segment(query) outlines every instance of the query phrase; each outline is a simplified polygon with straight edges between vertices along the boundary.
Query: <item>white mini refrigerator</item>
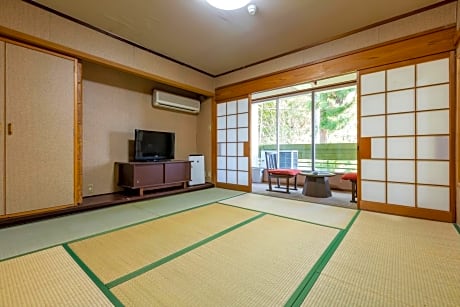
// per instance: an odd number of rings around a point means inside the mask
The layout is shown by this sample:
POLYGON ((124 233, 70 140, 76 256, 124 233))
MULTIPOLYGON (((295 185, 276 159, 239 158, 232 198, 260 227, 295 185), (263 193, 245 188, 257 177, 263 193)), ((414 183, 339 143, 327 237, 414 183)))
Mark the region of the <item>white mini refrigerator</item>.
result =
POLYGON ((204 155, 200 154, 192 154, 194 155, 189 155, 189 161, 191 161, 191 179, 189 182, 189 186, 201 184, 205 184, 205 166, 204 155))

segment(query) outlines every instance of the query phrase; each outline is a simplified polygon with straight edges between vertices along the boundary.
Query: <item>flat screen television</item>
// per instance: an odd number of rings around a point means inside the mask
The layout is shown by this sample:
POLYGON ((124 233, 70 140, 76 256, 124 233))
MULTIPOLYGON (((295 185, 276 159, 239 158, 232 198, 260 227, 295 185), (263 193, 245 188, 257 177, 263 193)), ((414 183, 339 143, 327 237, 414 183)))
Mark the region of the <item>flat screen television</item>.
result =
POLYGON ((134 154, 134 161, 142 162, 143 161, 162 161, 174 159, 175 147, 175 133, 171 132, 152 131, 137 129, 135 129, 134 154))

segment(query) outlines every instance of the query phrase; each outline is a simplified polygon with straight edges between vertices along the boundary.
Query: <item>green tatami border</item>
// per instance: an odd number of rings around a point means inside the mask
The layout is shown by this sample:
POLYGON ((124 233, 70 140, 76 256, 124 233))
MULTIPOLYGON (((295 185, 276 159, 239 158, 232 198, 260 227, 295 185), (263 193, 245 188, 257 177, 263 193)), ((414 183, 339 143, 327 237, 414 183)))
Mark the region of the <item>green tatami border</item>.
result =
POLYGON ((87 275, 93 282, 103 293, 110 301, 115 307, 120 307, 124 306, 118 299, 104 284, 80 258, 74 252, 67 244, 63 244, 62 246, 71 257, 77 264, 87 275))
MULTIPOLYGON (((272 213, 261 210, 259 210, 251 209, 234 205, 223 203, 218 202, 219 204, 228 206, 240 209, 242 209, 250 211, 264 213, 268 215, 274 216, 291 220, 295 221, 302 222, 314 225, 319 226, 330 228, 338 230, 342 230, 344 229, 339 227, 328 225, 322 224, 295 218, 272 213)), ((350 209, 353 210, 357 210, 355 209, 350 209)))
POLYGON ((24 253, 16 255, 6 258, 0 260, 1 262, 20 257, 51 248, 59 246, 66 244, 70 244, 88 239, 127 228, 139 225, 170 216, 188 211, 199 208, 214 204, 225 205, 217 202, 219 201, 213 201, 211 202, 199 205, 189 208, 177 211, 163 215, 157 216, 130 224, 100 232, 95 233, 90 235, 81 237, 73 240, 61 242, 56 244, 51 245, 38 249, 24 253))
POLYGON ((230 227, 206 238, 200 241, 182 249, 161 259, 154 262, 139 269, 128 274, 118 278, 106 284, 106 287, 110 289, 139 276, 157 267, 181 256, 195 249, 216 239, 230 232, 235 230, 256 220, 266 215, 265 213, 261 213, 257 215, 244 221, 230 227))
POLYGON ((168 217, 177 214, 185 212, 218 203, 215 201, 213 202, 207 203, 195 206, 195 207, 185 209, 169 213, 164 215, 152 217, 152 218, 126 225, 116 228, 101 232, 90 235, 66 242, 64 243, 69 244, 70 244, 88 239, 109 233, 136 226, 156 220, 168 217))
MULTIPOLYGON (((108 230, 96 233, 76 239, 55 245, 55 246, 59 246, 63 244, 70 244, 88 239, 127 228, 139 225, 170 216, 203 207, 215 204, 226 205, 218 202, 220 201, 232 198, 241 195, 241 194, 209 202, 185 209, 176 211, 166 214, 158 216, 153 217, 148 219, 129 224, 123 226, 108 230)), ((146 202, 146 200, 143 200, 139 202, 146 202)), ((130 204, 132 205, 136 203, 136 202, 130 204)), ((49 247, 54 247, 53 245, 49 247)), ((245 194, 243 191, 242 194, 245 194)), ((26 253, 28 254, 32 252, 26 253)), ((13 258, 17 256, 11 257, 13 258)))
POLYGON ((340 230, 338 234, 334 238, 326 249, 316 262, 286 303, 285 306, 300 306, 307 296, 311 290, 322 271, 337 249, 345 237, 347 233, 357 218, 361 210, 357 210, 357 211, 345 229, 340 230))
MULTIPOLYGON (((78 237, 74 239, 68 240, 70 239, 59 240, 48 245, 31 250, 23 252, 0 259, 0 263, 1 262, 28 255, 33 253, 38 252, 65 244, 69 244, 101 235, 126 228, 134 226, 179 213, 191 210, 213 204, 218 203, 221 201, 242 195, 248 193, 246 192, 238 191, 238 194, 230 196, 218 197, 214 200, 206 202, 201 204, 197 204, 192 207, 172 212, 166 214, 162 214, 158 215, 150 211, 149 214, 155 216, 118 227, 102 231, 97 231, 91 234, 78 237)), ((146 200, 140 200, 126 203, 114 206, 110 206, 106 208, 102 208, 99 210, 103 210, 126 205, 137 206, 135 205, 150 201, 153 199, 148 199, 146 200)), ((70 215, 77 215, 82 212, 77 212, 70 215)), ((55 218, 63 217, 59 216, 55 218)), ((50 218, 52 221, 54 218, 50 218)))
POLYGON ((459 235, 460 233, 460 225, 459 225, 455 223, 453 223, 454 226, 458 233, 459 235))

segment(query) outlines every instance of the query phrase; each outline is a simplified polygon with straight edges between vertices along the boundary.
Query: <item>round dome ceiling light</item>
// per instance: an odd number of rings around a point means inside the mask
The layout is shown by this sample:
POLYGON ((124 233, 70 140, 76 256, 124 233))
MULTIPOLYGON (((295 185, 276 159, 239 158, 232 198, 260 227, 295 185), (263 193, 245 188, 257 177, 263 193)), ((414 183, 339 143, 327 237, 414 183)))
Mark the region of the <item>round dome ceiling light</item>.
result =
POLYGON ((251 0, 206 0, 209 4, 219 9, 226 10, 235 10, 243 7, 247 5, 250 1, 251 0))

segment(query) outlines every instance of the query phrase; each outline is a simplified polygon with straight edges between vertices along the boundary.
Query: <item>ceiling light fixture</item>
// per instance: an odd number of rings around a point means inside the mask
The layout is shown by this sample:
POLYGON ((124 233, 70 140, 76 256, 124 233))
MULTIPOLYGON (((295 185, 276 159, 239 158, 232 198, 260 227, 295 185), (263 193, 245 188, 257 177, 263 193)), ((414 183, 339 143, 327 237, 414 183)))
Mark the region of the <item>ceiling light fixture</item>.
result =
POLYGON ((209 4, 219 9, 226 10, 235 10, 243 7, 247 5, 250 1, 251 0, 206 0, 209 4))
POLYGON ((257 8, 255 4, 251 4, 247 6, 248 13, 252 16, 254 16, 256 14, 257 8))

